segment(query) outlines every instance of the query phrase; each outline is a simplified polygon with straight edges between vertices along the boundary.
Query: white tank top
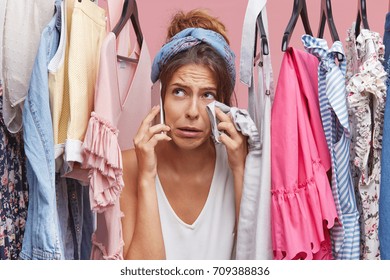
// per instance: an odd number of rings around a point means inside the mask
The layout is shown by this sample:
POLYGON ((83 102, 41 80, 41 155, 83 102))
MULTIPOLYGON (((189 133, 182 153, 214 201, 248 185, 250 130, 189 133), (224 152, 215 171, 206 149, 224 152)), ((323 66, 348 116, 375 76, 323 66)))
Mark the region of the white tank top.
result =
POLYGON ((213 178, 207 199, 203 208, 194 223, 190 225, 181 220, 176 214, 170 204, 163 190, 158 175, 156 181, 156 187, 161 224, 166 255, 167 259, 180 259, 184 260, 193 259, 203 260, 210 259, 231 259, 234 241, 235 207, 233 178, 228 164, 225 146, 221 144, 216 144, 216 160, 213 178))

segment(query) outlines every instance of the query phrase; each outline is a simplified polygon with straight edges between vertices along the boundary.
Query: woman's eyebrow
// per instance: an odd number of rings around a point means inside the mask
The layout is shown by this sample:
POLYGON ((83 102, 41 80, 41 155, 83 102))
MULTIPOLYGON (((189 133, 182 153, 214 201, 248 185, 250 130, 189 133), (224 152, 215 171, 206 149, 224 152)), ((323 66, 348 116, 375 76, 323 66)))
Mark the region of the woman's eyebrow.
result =
MULTIPOLYGON (((176 82, 176 83, 171 84, 171 86, 173 86, 185 88, 190 88, 190 87, 184 84, 176 82)), ((207 90, 216 91, 216 87, 212 87, 213 86, 209 87, 203 87, 200 89, 204 90, 207 90)))
POLYGON ((202 90, 205 90, 216 91, 216 87, 206 87, 202 88, 202 90))
POLYGON ((177 82, 172 84, 170 85, 172 86, 174 86, 187 88, 189 87, 184 84, 182 84, 177 82))

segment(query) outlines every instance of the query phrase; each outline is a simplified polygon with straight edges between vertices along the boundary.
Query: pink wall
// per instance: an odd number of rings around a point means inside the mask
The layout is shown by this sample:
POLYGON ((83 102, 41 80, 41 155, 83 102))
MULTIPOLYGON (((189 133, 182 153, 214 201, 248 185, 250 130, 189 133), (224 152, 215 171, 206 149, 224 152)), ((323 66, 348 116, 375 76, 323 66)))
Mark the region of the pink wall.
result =
MULTIPOLYGON (((247 4, 247 1, 241 0, 199 0, 195 1, 191 0, 137 0, 139 15, 144 36, 148 44, 152 59, 165 40, 166 30, 171 15, 178 10, 189 10, 195 8, 205 8, 209 10, 211 14, 218 17, 227 27, 232 49, 236 53, 237 59, 236 64, 238 65, 240 50, 242 26, 247 4)), ((283 54, 281 50, 281 40, 292 11, 293 0, 268 0, 267 5, 267 9, 269 24, 269 39, 275 82, 278 76, 279 68, 283 54)), ((334 19, 340 39, 344 43, 345 41, 346 31, 356 19, 357 7, 357 0, 332 0, 333 15, 334 19)), ((367 4, 368 20, 371 30, 378 32, 383 36, 385 15, 388 10, 388 0, 367 0, 367 4)), ((320 9, 320 0, 308 0, 307 3, 308 12, 312 30, 316 36, 318 30, 320 9)), ((300 41, 300 37, 304 32, 301 20, 299 18, 289 45, 303 49, 300 41)), ((247 108, 247 88, 238 82, 236 88, 239 107, 247 108)), ((328 28, 326 25, 325 30, 325 38, 330 39, 328 28)), ((237 74, 239 70, 237 66, 237 74)))

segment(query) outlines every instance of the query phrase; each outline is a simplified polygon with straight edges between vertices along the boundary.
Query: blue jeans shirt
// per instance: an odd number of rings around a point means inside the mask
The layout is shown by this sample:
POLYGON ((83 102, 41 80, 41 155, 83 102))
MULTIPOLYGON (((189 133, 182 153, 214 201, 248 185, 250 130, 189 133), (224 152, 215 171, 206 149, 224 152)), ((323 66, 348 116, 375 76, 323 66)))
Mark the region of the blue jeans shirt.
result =
POLYGON ((92 243, 92 236, 94 229, 93 221, 94 221, 89 199, 89 186, 83 186, 78 180, 67 178, 61 178, 60 173, 56 173, 56 184, 57 206, 60 226, 61 244, 64 248, 65 259, 86 260, 90 259, 92 243))
POLYGON ((27 158, 27 178, 29 185, 29 202, 27 219, 24 238, 20 255, 20 259, 43 259, 47 260, 56 259, 62 259, 64 256, 63 247, 60 243, 60 229, 57 211, 55 180, 54 141, 49 98, 48 81, 48 65, 51 59, 54 55, 58 47, 60 37, 61 15, 61 10, 60 1, 56 1, 55 6, 55 15, 43 31, 31 78, 29 91, 24 104, 23 117, 24 131, 25 151, 27 158))

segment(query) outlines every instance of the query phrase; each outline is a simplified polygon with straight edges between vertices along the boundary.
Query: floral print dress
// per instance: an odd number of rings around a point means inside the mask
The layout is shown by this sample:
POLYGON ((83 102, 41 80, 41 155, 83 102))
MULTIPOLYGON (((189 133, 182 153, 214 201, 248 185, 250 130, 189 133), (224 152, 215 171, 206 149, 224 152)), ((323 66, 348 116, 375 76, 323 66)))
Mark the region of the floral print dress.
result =
POLYGON ((347 82, 349 113, 352 130, 351 155, 352 172, 360 215, 361 233, 360 259, 380 259, 380 252, 378 234, 379 212, 379 193, 381 165, 381 155, 384 115, 386 95, 386 81, 387 75, 382 64, 384 57, 384 47, 381 37, 378 33, 363 29, 355 40, 354 27, 348 31, 347 46, 348 51, 347 56, 347 82))
POLYGON ((0 187, 0 260, 18 259, 21 251, 25 225, 27 216, 28 198, 28 188, 25 167, 25 159, 22 133, 12 134, 8 131, 4 123, 2 114, 3 96, 2 87, 0 83, 0 178, 1 182, 0 187))

